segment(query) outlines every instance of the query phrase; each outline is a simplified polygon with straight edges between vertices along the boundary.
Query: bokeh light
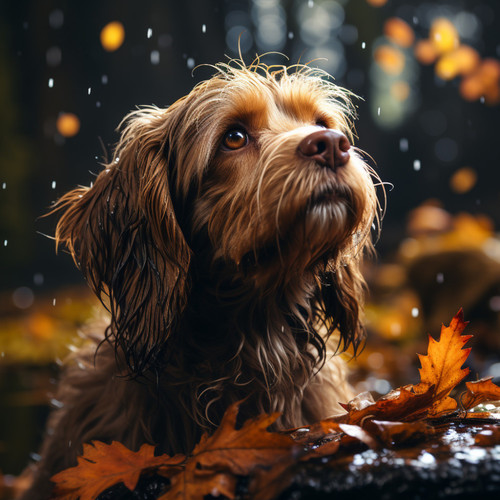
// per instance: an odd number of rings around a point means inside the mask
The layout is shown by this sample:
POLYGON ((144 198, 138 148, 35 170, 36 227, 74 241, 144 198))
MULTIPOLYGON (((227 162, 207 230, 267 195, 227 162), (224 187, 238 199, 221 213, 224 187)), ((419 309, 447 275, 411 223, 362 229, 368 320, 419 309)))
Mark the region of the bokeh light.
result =
POLYGON ((450 187, 454 192, 459 194, 463 194, 469 191, 476 185, 477 181, 477 173, 473 168, 469 167, 463 167, 458 170, 454 173, 450 179, 450 187))
POLYGON ((374 59, 385 72, 392 75, 399 75, 403 71, 405 64, 405 58, 403 53, 398 49, 394 47, 387 45, 381 45, 375 49, 374 55, 374 59))
POLYGON ((368 4, 369 4, 375 7, 380 7, 385 5, 386 4, 388 0, 366 0, 368 4))
POLYGON ((434 45, 430 40, 424 39, 417 42, 415 46, 414 53, 416 58, 421 64, 428 65, 433 64, 436 60, 438 56, 438 53, 434 45))
POLYGON ((124 41, 125 35, 125 30, 123 24, 117 21, 114 21, 107 24, 101 31, 100 36, 100 40, 102 45, 105 50, 111 52, 115 51, 120 48, 124 41))
POLYGON ((386 21, 384 28, 384 35, 388 38, 394 43, 404 48, 412 47, 415 39, 415 35, 413 30, 409 24, 399 18, 391 18, 386 21))
POLYGON ((71 113, 61 113, 58 118, 56 124, 57 131, 64 137, 72 137, 79 133, 80 127, 80 120, 75 114, 71 113))
POLYGON ((449 19, 445 18, 437 18, 432 24, 429 37, 430 40, 434 46, 438 53, 442 54, 448 52, 457 48, 459 44, 459 37, 457 29, 449 19))

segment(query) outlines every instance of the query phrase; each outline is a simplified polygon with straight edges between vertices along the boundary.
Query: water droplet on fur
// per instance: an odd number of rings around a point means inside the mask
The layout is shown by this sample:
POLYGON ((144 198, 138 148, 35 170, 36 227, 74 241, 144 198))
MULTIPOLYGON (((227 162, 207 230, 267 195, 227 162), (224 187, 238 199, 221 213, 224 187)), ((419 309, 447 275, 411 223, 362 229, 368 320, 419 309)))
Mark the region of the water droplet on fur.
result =
POLYGON ((59 409, 64 407, 64 403, 54 398, 53 397, 50 401, 51 406, 52 406, 59 409))

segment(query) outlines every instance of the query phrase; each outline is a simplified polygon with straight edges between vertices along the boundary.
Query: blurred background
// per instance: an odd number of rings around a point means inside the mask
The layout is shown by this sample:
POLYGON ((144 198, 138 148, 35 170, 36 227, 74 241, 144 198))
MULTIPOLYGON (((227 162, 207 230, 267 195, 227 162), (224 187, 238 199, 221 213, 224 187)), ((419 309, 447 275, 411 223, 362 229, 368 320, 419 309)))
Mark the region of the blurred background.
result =
MULTIPOLYGON (((469 364, 474 375, 500 377, 500 242, 496 233, 500 220, 500 147, 500 3, 496 0, 223 0, 152 0, 134 1, 4 0, 0 7, 0 469, 7 485, 11 474, 19 474, 30 458, 34 460, 49 406, 59 404, 51 395, 62 358, 81 341, 78 331, 98 307, 68 255, 55 256, 53 240, 55 218, 41 218, 55 200, 77 184, 88 185, 100 170, 100 162, 118 139, 115 129, 123 116, 139 104, 169 105, 212 72, 195 66, 238 56, 238 39, 246 63, 258 53, 276 51, 286 55, 291 63, 312 61, 358 95, 357 146, 369 153, 381 178, 387 183, 387 209, 377 249, 378 259, 365 266, 371 292, 366 314, 370 336, 364 352, 353 365, 356 388, 379 395, 418 378, 416 352, 426 353, 427 333, 438 336, 441 323, 448 323, 461 306, 475 336, 469 364)), ((263 62, 287 64, 283 55, 268 54, 263 62)))

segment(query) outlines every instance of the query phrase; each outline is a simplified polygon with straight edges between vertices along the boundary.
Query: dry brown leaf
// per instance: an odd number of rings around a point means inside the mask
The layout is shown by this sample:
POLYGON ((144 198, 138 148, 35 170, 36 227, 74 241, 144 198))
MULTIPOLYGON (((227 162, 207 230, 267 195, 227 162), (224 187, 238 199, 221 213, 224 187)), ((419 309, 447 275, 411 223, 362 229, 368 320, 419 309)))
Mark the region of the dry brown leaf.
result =
POLYGON ((267 428, 278 418, 279 414, 262 415, 252 420, 245 422, 241 429, 235 429, 239 405, 235 404, 228 408, 219 427, 212 436, 204 435, 188 460, 183 471, 171 478, 171 489, 159 498, 163 500, 169 500, 179 498, 201 499, 208 494, 217 495, 222 494, 229 498, 234 498, 235 476, 247 476, 261 468, 269 470, 273 467, 284 463, 288 466, 295 463, 302 449, 289 435, 268 432, 267 428))
POLYGON ((399 445, 413 441, 419 440, 426 436, 433 435, 435 430, 422 421, 410 422, 411 423, 371 420, 365 427, 370 433, 378 438, 386 446, 390 446, 399 445))
POLYGON ((490 401, 496 401, 500 400, 500 387, 492 382, 493 377, 477 380, 479 381, 466 382, 467 391, 461 395, 460 401, 464 409, 467 410, 473 408, 479 404, 490 401))
POLYGON ((154 446, 145 444, 136 452, 131 451, 119 442, 113 442, 109 445, 98 441, 93 441, 92 444, 83 444, 83 455, 77 459, 78 465, 60 472, 51 478, 56 485, 55 490, 55 497, 67 500, 93 500, 98 497, 100 493, 121 482, 131 491, 135 489, 141 473, 149 469, 161 469, 163 475, 175 474, 181 469, 185 458, 182 454, 171 458, 166 455, 154 457, 154 446))
POLYGON ((478 433, 475 437, 475 444, 479 446, 494 446, 500 444, 500 427, 498 426, 488 425, 483 428, 481 432, 478 433))

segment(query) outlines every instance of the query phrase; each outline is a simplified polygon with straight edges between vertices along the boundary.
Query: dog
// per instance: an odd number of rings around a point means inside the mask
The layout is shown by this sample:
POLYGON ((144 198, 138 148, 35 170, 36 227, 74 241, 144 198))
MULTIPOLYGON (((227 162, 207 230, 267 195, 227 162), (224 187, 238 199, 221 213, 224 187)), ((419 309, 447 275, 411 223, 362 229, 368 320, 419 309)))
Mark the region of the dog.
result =
POLYGON ((50 476, 75 464, 84 442, 117 440, 135 451, 144 443, 155 444, 162 453, 189 453, 204 432, 214 431, 228 406, 241 400, 240 420, 268 412, 282 413, 275 429, 288 429, 316 421, 342 411, 338 403, 353 397, 339 353, 352 346, 355 352, 365 336, 361 320, 365 288, 360 266, 364 254, 372 251, 372 228, 381 218, 375 187, 377 176, 352 145, 355 115, 350 93, 334 84, 324 72, 306 65, 268 66, 257 59, 248 66, 238 60, 213 66, 215 74, 168 108, 144 107, 131 112, 120 125, 121 136, 113 155, 91 187, 79 187, 64 195, 54 208, 61 214, 55 233, 56 246, 67 248, 90 286, 109 311, 109 324, 91 334, 92 343, 74 355, 65 368, 57 395, 61 405, 51 413, 32 487, 23 498, 49 498, 52 487, 50 476))

